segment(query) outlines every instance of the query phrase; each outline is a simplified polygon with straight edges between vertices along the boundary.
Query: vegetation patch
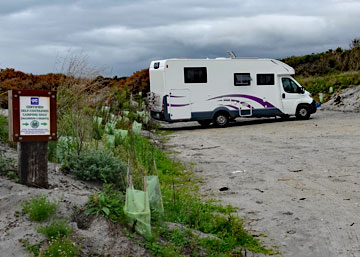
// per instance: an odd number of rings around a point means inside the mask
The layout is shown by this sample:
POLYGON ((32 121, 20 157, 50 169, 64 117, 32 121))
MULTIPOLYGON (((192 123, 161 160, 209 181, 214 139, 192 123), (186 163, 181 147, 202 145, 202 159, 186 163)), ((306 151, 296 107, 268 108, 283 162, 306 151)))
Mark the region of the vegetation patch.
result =
POLYGON ((72 233, 72 229, 70 225, 68 224, 66 220, 62 219, 56 218, 49 224, 45 226, 42 226, 37 229, 38 232, 43 234, 47 236, 48 239, 55 239, 66 236, 70 235, 72 233))
POLYGON ((54 214, 57 208, 57 204, 58 203, 49 201, 45 195, 37 195, 22 203, 23 211, 29 215, 30 220, 37 221, 43 221, 47 220, 50 216, 54 214))
POLYGON ((325 102, 330 97, 331 91, 338 92, 344 89, 351 87, 355 85, 360 85, 360 71, 351 71, 347 72, 337 72, 320 76, 306 76, 308 77, 300 76, 296 77, 297 81, 307 89, 313 96, 315 99, 319 100, 318 94, 322 92, 325 96, 325 102), (332 90, 329 89, 332 88, 332 90))
POLYGON ((44 251, 43 256, 46 257, 73 257, 78 256, 79 252, 78 248, 75 243, 71 240, 67 238, 56 238, 58 239, 51 240, 49 243, 48 249, 44 251))

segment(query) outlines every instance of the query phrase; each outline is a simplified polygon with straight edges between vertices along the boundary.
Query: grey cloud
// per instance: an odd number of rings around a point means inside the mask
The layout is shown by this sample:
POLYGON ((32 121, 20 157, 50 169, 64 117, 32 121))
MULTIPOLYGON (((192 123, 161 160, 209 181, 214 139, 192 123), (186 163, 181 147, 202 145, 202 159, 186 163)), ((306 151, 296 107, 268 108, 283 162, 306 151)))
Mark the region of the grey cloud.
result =
POLYGON ((359 1, 320 0, 316 1, 288 1, 246 0, 240 1, 230 0, 218 1, 198 0, 160 0, 120 1, 112 0, 46 1, 14 1, 7 3, 0 3, 0 67, 13 67, 27 72, 40 73, 53 72, 56 57, 68 54, 69 50, 80 51, 89 56, 90 64, 108 67, 108 74, 122 76, 147 67, 152 59, 179 57, 199 58, 224 56, 226 51, 232 49, 240 56, 274 57, 279 58, 322 51, 339 46, 346 47, 351 39, 358 36, 360 5, 359 1))

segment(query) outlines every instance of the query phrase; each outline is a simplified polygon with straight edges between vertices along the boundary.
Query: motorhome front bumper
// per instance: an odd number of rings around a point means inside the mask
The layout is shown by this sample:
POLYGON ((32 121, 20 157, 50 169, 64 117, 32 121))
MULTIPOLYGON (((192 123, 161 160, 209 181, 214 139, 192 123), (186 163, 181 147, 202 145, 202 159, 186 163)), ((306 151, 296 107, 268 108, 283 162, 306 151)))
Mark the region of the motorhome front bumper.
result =
POLYGON ((314 99, 311 104, 311 113, 315 113, 317 110, 316 103, 314 99))

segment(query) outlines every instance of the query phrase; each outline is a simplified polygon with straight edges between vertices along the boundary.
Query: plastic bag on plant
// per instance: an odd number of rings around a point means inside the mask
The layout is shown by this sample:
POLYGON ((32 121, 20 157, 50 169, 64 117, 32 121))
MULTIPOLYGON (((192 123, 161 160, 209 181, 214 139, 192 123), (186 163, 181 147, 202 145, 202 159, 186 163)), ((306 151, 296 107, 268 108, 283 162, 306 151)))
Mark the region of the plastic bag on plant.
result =
POLYGON ((106 143, 109 148, 114 148, 115 146, 115 135, 107 135, 106 139, 106 143))
POLYGON ((140 190, 135 190, 133 186, 131 186, 126 189, 126 197, 124 209, 124 212, 131 221, 132 227, 135 223, 135 229, 137 232, 145 237, 151 237, 151 223, 150 225, 151 217, 148 193, 140 190))
POLYGON ((103 119, 100 117, 95 116, 93 119, 94 123, 96 123, 97 126, 100 126, 101 124, 103 119))
POLYGON ((137 111, 137 113, 136 113, 139 118, 143 118, 145 115, 145 111, 137 111))
POLYGON ((120 138, 121 139, 125 139, 128 135, 128 131, 126 130, 116 129, 115 128, 114 133, 115 136, 120 138))
POLYGON ((114 121, 112 122, 110 122, 106 123, 105 128, 105 133, 106 133, 110 135, 114 134, 114 131, 116 127, 116 123, 118 122, 114 121))
POLYGON ((142 124, 135 121, 134 121, 132 125, 132 130, 134 134, 140 134, 142 126, 142 124))
POLYGON ((145 176, 145 181, 147 192, 149 197, 149 201, 151 208, 151 210, 161 214, 164 213, 163 203, 162 198, 160 186, 158 178, 158 176, 145 176))

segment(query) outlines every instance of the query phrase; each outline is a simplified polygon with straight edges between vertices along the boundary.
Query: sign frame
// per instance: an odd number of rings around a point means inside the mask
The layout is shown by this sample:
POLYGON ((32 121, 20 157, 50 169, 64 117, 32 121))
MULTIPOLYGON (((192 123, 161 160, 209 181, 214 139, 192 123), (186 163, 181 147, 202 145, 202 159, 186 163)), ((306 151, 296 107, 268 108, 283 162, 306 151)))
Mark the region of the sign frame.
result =
POLYGON ((8 93, 9 117, 9 141, 18 142, 36 142, 57 141, 57 119, 56 96, 56 91, 50 90, 9 90, 8 93), (50 106, 50 135, 21 135, 20 130, 21 121, 20 118, 20 96, 33 97, 49 97, 50 106))

